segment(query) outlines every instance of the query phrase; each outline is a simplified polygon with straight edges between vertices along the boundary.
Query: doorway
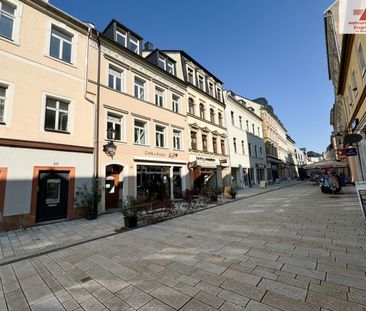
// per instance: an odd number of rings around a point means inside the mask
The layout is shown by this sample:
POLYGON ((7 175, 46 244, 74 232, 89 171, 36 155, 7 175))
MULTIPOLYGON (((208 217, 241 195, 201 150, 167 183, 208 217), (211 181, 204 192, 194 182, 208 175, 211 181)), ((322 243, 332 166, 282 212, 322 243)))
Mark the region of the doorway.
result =
POLYGON ((123 183, 120 179, 120 174, 121 174, 123 170, 123 166, 115 164, 111 164, 106 167, 105 193, 105 208, 108 209, 114 208, 118 207, 118 203, 122 196, 123 187, 123 183))
POLYGON ((40 171, 39 175, 38 186, 38 191, 36 213, 36 222, 46 221, 58 219, 63 219, 67 217, 68 206, 69 180, 70 176, 70 172, 54 171, 40 171))

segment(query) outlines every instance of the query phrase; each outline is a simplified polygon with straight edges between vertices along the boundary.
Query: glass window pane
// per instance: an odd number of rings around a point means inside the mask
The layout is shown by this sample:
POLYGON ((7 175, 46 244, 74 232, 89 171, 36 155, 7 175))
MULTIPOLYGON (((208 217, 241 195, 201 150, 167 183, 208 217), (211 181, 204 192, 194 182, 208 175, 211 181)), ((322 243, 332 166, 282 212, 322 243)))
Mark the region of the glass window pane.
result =
POLYGON ((115 124, 114 128, 115 130, 115 135, 114 139, 117 140, 121 140, 121 125, 119 124, 115 124))
POLYGON ((48 110, 47 108, 46 112, 45 125, 45 129, 55 129, 56 112, 51 110, 48 110))
POLYGON ((0 97, 5 97, 6 92, 6 88, 4 87, 0 87, 0 97))
POLYGON ((145 123, 141 121, 137 120, 135 120, 135 125, 139 127, 144 127, 145 125, 145 123))
POLYGON ((112 88, 114 87, 113 83, 114 85, 114 79, 113 75, 109 74, 108 85, 111 89, 112 88))
POLYGON ((116 78, 116 90, 121 91, 121 79, 120 78, 116 78))
POLYGON ((49 179, 47 180, 46 197, 46 204, 56 204, 60 203, 60 192, 61 180, 59 179, 49 179))
POLYGON ((113 139, 113 135, 112 134, 109 130, 111 128, 113 128, 113 123, 111 122, 107 122, 107 130, 106 128, 107 132, 107 138, 109 139, 113 139))
POLYGON ((0 121, 4 121, 4 113, 5 101, 2 99, 0 99, 0 121))
POLYGON ((71 44, 64 42, 63 43, 63 49, 62 60, 66 61, 67 62, 71 62, 71 44))
POLYGON ((54 57, 59 58, 60 45, 60 41, 59 39, 52 36, 51 35, 50 52, 50 56, 54 57))
POLYGON ((68 103, 60 102, 59 103, 59 109, 63 110, 68 111, 68 108, 69 104, 68 103))
POLYGON ((9 14, 14 16, 15 11, 15 7, 8 3, 4 2, 2 2, 1 5, 1 10, 5 12, 9 13, 9 14))
POLYGON ((3 15, 0 15, 0 35, 10 39, 12 38, 13 30, 13 20, 10 18, 3 15))
POLYGON ((72 35, 66 33, 57 29, 54 27, 53 26, 51 31, 53 35, 54 34, 71 43, 72 39, 72 35))
POLYGON ((67 131, 68 118, 68 114, 63 112, 59 112, 59 126, 58 130, 63 131, 67 131))
POLYGON ((48 107, 56 108, 56 100, 55 100, 51 98, 47 98, 46 105, 48 107))

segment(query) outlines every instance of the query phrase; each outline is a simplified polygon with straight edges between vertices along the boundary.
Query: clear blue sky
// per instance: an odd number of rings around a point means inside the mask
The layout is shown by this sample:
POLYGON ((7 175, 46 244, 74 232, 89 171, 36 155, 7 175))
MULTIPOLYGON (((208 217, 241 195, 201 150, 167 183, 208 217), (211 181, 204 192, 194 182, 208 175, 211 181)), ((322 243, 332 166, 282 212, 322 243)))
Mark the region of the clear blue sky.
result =
POLYGON ((50 0, 52 4, 83 21, 91 21, 102 31, 111 19, 115 18, 142 36, 144 40, 153 42, 155 46, 161 49, 180 49, 184 50, 224 82, 224 87, 248 98, 266 97, 298 146, 319 152, 323 151, 330 142, 329 112, 334 100, 331 83, 328 78, 323 16, 323 11, 332 4, 334 0, 304 0, 300 1, 288 0, 263 0, 259 1, 247 0, 188 0, 184 1, 164 0, 149 1, 123 0, 98 0, 78 1, 50 0))

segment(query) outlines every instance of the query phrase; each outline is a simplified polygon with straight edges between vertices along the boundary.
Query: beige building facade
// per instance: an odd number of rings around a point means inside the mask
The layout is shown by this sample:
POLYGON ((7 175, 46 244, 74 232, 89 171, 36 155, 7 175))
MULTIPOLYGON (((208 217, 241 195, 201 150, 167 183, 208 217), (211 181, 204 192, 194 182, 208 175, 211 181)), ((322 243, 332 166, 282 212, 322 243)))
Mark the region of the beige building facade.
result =
POLYGON ((2 16, 6 13, 7 19, 3 18, 0 30, 0 215, 0 229, 7 229, 55 219, 71 219, 79 216, 80 211, 77 207, 76 191, 78 187, 91 183, 93 171, 93 132, 85 129, 93 128, 93 106, 84 99, 84 63, 87 46, 87 26, 43 1, 28 1, 8 0, 0 1, 2 16))

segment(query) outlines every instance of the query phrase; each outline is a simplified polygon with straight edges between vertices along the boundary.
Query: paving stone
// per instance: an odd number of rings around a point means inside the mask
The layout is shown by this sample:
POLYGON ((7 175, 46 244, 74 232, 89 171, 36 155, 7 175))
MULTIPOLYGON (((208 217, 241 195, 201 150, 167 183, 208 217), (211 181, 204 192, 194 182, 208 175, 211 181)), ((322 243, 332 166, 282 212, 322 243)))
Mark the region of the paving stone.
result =
POLYGON ((219 308, 224 302, 225 300, 209 294, 207 292, 201 291, 194 297, 195 299, 200 301, 215 308, 219 308))
POLYGON ((347 291, 337 289, 329 286, 325 286, 325 282, 321 284, 323 285, 311 284, 310 283, 309 290, 327 295, 336 297, 338 298, 347 299, 347 291))
POLYGON ((81 306, 75 301, 77 300, 71 299, 70 300, 63 302, 62 303, 62 304, 66 311, 73 311, 79 308, 81 306))
POLYGON ((163 285, 151 292, 150 295, 154 297, 168 305, 176 309, 179 309, 191 299, 191 297, 176 290, 171 288, 164 285, 163 285))
POLYGON ((152 300, 152 297, 137 288, 133 286, 129 286, 122 290, 117 293, 118 297, 125 301, 126 302, 131 306, 136 309, 140 308, 141 307, 151 300, 152 300))
POLYGON ((327 281, 333 282, 339 284, 356 288, 364 290, 366 290, 366 280, 360 279, 342 275, 337 274, 333 273, 327 273, 327 281))
POLYGON ((197 300, 193 299, 192 299, 180 310, 183 311, 217 311, 217 309, 215 309, 197 300))
POLYGON ((179 282, 174 288, 178 290, 183 293, 184 293, 189 296, 195 296, 200 290, 197 288, 182 282, 179 282))
POLYGON ((128 304, 119 298, 117 297, 113 297, 113 298, 103 303, 110 311, 124 311, 129 309, 130 307, 128 304))
POLYGON ((307 290, 301 289, 301 288, 285 284, 266 279, 264 279, 259 283, 258 287, 286 296, 291 298, 300 300, 305 301, 307 290))
POLYGON ((325 308, 328 308, 335 311, 363 311, 365 310, 365 306, 348 301, 340 299, 330 296, 310 291, 309 292, 306 301, 314 305, 325 308))
POLYGON ((325 280, 325 272, 315 270, 301 267, 292 265, 290 264, 284 264, 282 271, 284 271, 289 272, 308 277, 321 280, 325 280))
POLYGON ((102 303, 103 303, 108 300, 110 300, 113 296, 114 298, 114 294, 113 294, 109 291, 103 287, 93 292, 92 294, 96 299, 102 303))
POLYGON ((240 295, 260 301, 264 295, 266 291, 266 290, 256 287, 250 285, 239 281, 233 280, 226 280, 221 286, 221 288, 234 292, 240 295))
POLYGON ((267 305, 272 306, 281 310, 288 311, 319 311, 320 307, 307 303, 285 296, 268 291, 265 295, 261 302, 267 305))
POLYGON ((145 305, 138 310, 140 311, 171 311, 175 310, 167 305, 155 299, 153 300, 152 300, 145 305))
POLYGON ((205 282, 200 281, 199 283, 195 285, 195 289, 196 288, 200 290, 204 291, 213 295, 217 295, 221 290, 222 289, 218 287, 205 282))
POLYGON ((218 295, 218 297, 222 298, 227 301, 228 301, 233 304, 243 307, 245 307, 249 301, 249 298, 243 296, 230 291, 224 290, 222 290, 218 295))
POLYGON ((247 304, 246 309, 252 311, 276 311, 281 310, 264 304, 253 300, 249 300, 251 301, 247 304))
POLYGON ((227 278, 233 279, 250 284, 251 285, 256 286, 260 281, 261 279, 262 278, 251 274, 246 273, 237 271, 230 269, 228 269, 223 273, 221 275, 227 278))
POLYGON ((248 309, 245 309, 239 306, 226 301, 220 308, 221 311, 244 311, 248 309))
POLYGON ((31 306, 31 310, 34 311, 50 311, 48 310, 57 311, 64 311, 64 309, 62 306, 55 297, 51 297, 47 299, 36 303, 32 305, 31 306))
POLYGON ((348 294, 348 300, 351 301, 362 304, 366 305, 366 291, 350 287, 350 291, 348 294))
POLYGON ((97 300, 97 299, 93 297, 85 301, 81 304, 81 307, 86 311, 100 311, 104 309, 105 309, 104 305, 97 300))

